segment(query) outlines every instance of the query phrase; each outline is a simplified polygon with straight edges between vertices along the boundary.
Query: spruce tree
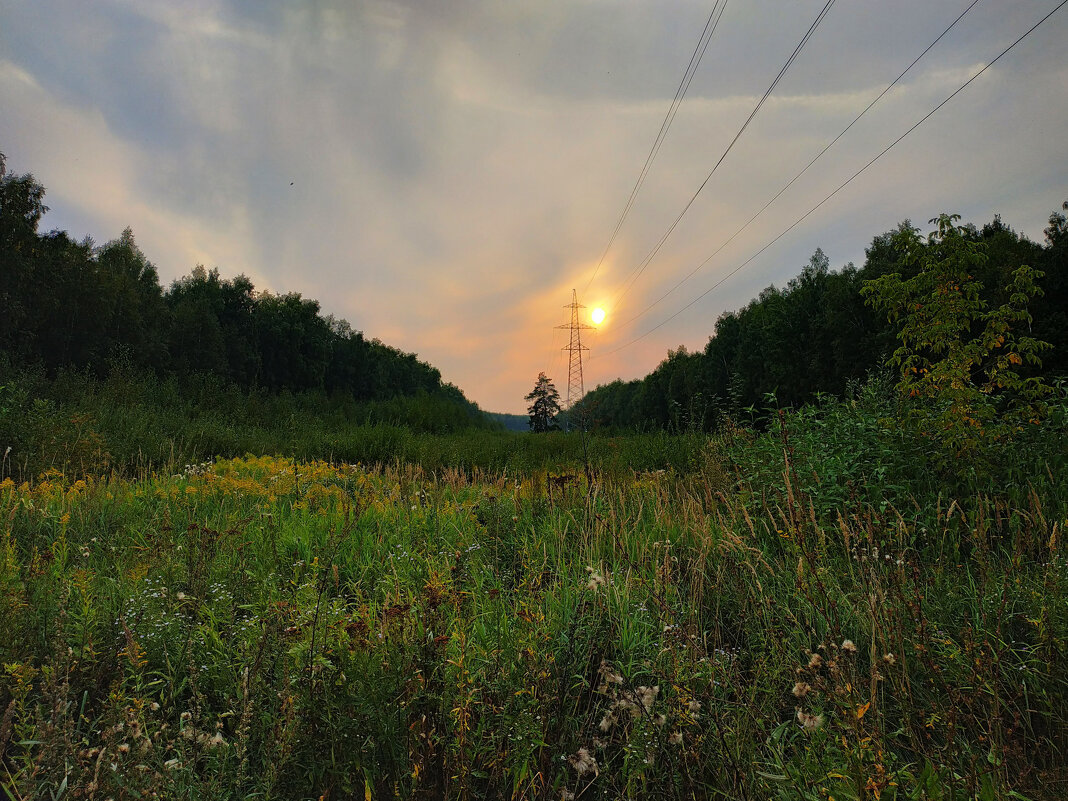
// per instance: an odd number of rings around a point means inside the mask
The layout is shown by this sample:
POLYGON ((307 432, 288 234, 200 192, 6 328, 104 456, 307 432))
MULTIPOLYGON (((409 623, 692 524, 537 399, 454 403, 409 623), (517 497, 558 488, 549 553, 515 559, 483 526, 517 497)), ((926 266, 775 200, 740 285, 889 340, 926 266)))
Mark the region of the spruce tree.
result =
POLYGON ((541 371, 533 390, 524 398, 528 401, 534 401, 528 409, 530 430, 534 433, 541 433, 553 430, 559 430, 555 417, 561 410, 559 402, 559 394, 553 383, 545 374, 541 371))

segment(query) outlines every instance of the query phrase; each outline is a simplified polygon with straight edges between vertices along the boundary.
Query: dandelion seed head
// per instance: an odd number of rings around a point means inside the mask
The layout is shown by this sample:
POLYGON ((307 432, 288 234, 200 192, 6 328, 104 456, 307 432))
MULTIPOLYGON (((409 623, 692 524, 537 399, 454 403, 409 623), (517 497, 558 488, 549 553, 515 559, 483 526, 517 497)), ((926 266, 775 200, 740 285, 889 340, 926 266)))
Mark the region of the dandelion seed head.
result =
POLYGON ((596 758, 591 754, 587 748, 582 747, 573 755, 566 760, 568 761, 576 771, 577 776, 580 777, 592 772, 595 776, 599 775, 599 768, 596 758))
POLYGON ((650 711, 657 698, 659 691, 659 686, 655 685, 651 687, 639 686, 636 691, 637 698, 641 705, 647 712, 650 711))
POLYGON ((815 715, 805 712, 799 708, 797 710, 797 719, 805 732, 811 732, 821 727, 824 719, 822 715, 815 715))

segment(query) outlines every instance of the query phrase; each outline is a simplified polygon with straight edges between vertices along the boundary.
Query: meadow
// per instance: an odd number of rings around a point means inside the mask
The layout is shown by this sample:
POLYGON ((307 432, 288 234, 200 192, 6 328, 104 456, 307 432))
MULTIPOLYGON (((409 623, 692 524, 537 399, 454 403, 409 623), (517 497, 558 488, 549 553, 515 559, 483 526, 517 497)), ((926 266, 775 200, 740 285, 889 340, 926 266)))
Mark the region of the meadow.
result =
POLYGON ((737 424, 712 437, 614 438, 479 434, 505 438, 461 462, 395 457, 359 463, 337 459, 257 456, 81 474, 70 460, 29 480, 0 483, 0 784, 8 798, 416 798, 1061 799, 1068 793, 1068 586, 1063 532, 1068 518, 1068 406, 1062 389, 1045 420, 983 462, 934 471, 925 448, 889 418, 889 396, 873 384, 848 398, 777 415, 761 430, 737 424), (521 450, 559 444, 556 463, 539 463, 521 450), (517 457, 494 463, 511 441, 517 457))
POLYGON ((68 368, 51 377, 41 370, 11 368, 0 353, 0 442, 11 447, 0 463, 0 480, 9 477, 18 483, 54 471, 73 476, 162 472, 211 458, 283 453, 299 460, 372 465, 417 464, 432 472, 452 468, 467 471, 567 471, 588 460, 613 473, 629 470, 688 469, 707 439, 697 431, 679 436, 657 431, 618 437, 575 438, 556 432, 537 438, 508 432, 481 414, 471 420, 466 409, 427 394, 363 402, 319 392, 290 393, 250 392, 206 373, 163 380, 152 374, 118 369, 102 379, 68 368))

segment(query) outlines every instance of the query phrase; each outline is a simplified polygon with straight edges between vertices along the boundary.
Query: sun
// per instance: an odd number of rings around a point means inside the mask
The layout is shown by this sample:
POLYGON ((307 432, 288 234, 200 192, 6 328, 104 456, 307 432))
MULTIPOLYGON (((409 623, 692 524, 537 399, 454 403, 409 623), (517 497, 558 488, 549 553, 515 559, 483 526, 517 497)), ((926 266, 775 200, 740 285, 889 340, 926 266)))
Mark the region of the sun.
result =
POLYGON ((605 310, 599 307, 593 310, 591 314, 591 318, 594 323, 598 325, 603 322, 606 316, 605 310))

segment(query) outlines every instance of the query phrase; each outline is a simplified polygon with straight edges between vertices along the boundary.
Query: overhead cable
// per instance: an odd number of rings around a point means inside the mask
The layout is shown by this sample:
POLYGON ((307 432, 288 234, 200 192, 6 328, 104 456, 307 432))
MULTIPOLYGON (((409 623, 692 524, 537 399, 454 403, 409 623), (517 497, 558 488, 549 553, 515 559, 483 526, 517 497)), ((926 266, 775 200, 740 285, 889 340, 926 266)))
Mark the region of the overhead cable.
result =
POLYGON ((600 355, 604 357, 620 351, 636 343, 682 314, 749 264, 820 208, 844 188, 874 164, 884 155, 929 119, 968 86, 1064 6, 1068 4, 1068 0, 1062 1, 1029 29, 935 107, 823 199, 755 253, 677 311, 640 335, 617 347, 600 355))
POLYGON ((701 61, 718 26, 727 4, 728 0, 716 0, 681 80, 636 182, 616 223, 609 240, 593 272, 584 289, 584 293, 588 290, 603 263, 632 207, 656 157, 701 61))
POLYGON ((621 328, 629 325, 646 314, 682 286, 706 265, 749 226, 800 178, 895 86, 899 83, 910 70, 947 35, 980 0, 973 0, 960 15, 933 41, 887 86, 828 144, 801 170, 792 178, 759 210, 754 214, 708 257, 664 294, 620 325, 621 328))
POLYGON ((784 76, 834 4, 835 0, 827 0, 820 12, 765 92, 711 170, 669 227, 646 257, 639 263, 625 282, 612 305, 617 308, 620 301, 652 261, 701 193, 733 147, 743 134, 784 76))

